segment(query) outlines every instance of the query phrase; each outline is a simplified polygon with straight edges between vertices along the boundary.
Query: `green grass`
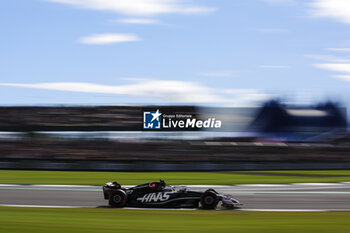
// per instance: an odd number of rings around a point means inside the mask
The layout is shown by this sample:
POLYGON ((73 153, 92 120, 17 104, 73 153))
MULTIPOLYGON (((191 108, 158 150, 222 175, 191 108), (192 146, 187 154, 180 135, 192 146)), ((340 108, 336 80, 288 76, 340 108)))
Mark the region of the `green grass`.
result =
POLYGON ((345 177, 345 176, 350 174, 350 170, 342 171, 283 171, 286 173, 294 173, 333 174, 344 175, 344 177, 312 177, 286 176, 247 175, 205 172, 89 172, 67 171, 34 171, 12 170, 0 170, 0 184, 60 184, 101 185, 108 181, 112 181, 116 180, 122 184, 139 184, 144 182, 155 181, 161 179, 165 179, 168 184, 176 185, 177 184, 202 184, 223 185, 246 184, 274 184, 293 183, 326 182, 346 182, 350 181, 350 177, 345 177))
POLYGON ((12 233, 35 232, 37 233, 60 232, 121 232, 125 233, 136 232, 182 232, 201 233, 228 232, 251 233, 249 232, 270 233, 294 233, 298 232, 303 233, 341 233, 350 232, 350 212, 249 212, 227 211, 202 211, 190 210, 186 211, 162 210, 142 210, 110 209, 71 209, 0 207, 0 228, 1 232, 12 233))
POLYGON ((275 170, 273 171, 249 171, 247 172, 258 173, 267 173, 265 172, 272 173, 277 173, 294 174, 299 174, 318 175, 345 175, 350 176, 350 170, 290 170, 292 171, 284 170, 275 170))

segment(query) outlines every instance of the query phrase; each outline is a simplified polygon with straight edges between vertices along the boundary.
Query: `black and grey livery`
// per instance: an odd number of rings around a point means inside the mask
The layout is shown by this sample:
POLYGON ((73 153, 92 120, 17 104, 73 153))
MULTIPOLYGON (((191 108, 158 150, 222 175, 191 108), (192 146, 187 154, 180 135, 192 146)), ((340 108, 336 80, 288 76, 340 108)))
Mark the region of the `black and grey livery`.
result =
POLYGON ((196 208, 200 207, 206 209, 215 209, 218 203, 221 202, 223 207, 230 208, 234 208, 243 205, 229 195, 220 194, 213 189, 209 189, 203 192, 197 191, 192 191, 186 186, 166 186, 166 183, 162 179, 158 182, 154 182, 143 184, 129 188, 122 188, 121 185, 116 182, 110 182, 103 186, 104 199, 109 200, 109 205, 114 208, 129 207, 158 208, 196 208))

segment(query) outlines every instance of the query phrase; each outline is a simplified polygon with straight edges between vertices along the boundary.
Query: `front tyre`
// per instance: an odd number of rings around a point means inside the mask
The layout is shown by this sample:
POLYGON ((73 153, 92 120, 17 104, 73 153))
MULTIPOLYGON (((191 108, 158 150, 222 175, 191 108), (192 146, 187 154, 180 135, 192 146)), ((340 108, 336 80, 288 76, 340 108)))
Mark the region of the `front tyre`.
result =
POLYGON ((125 206, 127 200, 127 196, 125 192, 126 191, 120 190, 116 190, 111 193, 109 197, 109 205, 112 207, 117 208, 121 208, 125 206))
POLYGON ((201 197, 200 201, 202 208, 207 209, 215 209, 219 201, 219 200, 216 194, 212 191, 206 191, 201 197))

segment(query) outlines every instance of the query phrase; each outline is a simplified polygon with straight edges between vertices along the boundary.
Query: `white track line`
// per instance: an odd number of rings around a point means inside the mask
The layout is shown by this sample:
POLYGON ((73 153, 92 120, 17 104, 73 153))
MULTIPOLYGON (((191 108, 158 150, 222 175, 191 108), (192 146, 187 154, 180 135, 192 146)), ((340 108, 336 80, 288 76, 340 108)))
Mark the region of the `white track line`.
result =
POLYGON ((63 206, 47 205, 25 205, 9 204, 0 204, 0 206, 7 207, 26 207, 43 208, 85 208, 81 206, 63 206))
POLYGON ((290 185, 296 185, 311 186, 320 186, 325 185, 323 186, 330 185, 342 185, 342 183, 293 183, 290 185))
POLYGON ((292 185, 290 184, 243 184, 241 185, 234 185, 239 187, 241 186, 244 187, 284 187, 292 185))
POLYGON ((333 212, 346 211, 350 211, 350 209, 236 209, 239 211, 250 211, 267 212, 333 212))
POLYGON ((17 187, 21 186, 36 187, 52 187, 63 188, 67 187, 76 188, 87 188, 96 187, 100 187, 103 185, 97 186, 99 185, 60 185, 42 184, 0 184, 0 187, 17 187))
MULTIPOLYGON (((302 183, 280 184, 249 184, 227 185, 173 185, 176 186, 186 186, 192 188, 222 188, 243 187, 281 187, 302 186, 323 186, 344 185, 349 185, 350 183, 350 182, 338 182, 334 183, 302 183)), ((16 187, 20 186, 37 187, 49 187, 66 188, 64 187, 71 188, 91 188, 100 187, 103 185, 63 185, 41 184, 0 184, 0 187, 16 187)), ((127 188, 132 187, 137 185, 123 185, 123 187, 127 188)))
MULTIPOLYGON (((190 189, 195 190, 211 188, 215 189, 220 192, 227 192, 239 194, 273 193, 289 194, 346 194, 350 194, 350 192, 346 190, 342 191, 333 191, 334 187, 345 188, 350 188, 350 183, 337 183, 333 184, 327 183, 310 183, 307 185, 303 184, 275 185, 266 184, 248 185, 187 185, 190 189)), ((103 186, 81 185, 32 185, 10 184, 0 184, 0 189, 19 190, 46 190, 79 191, 101 191, 103 186)), ((133 185, 126 185, 122 187, 128 188, 133 187, 133 185)))
MULTIPOLYGON (((350 209, 235 209, 231 211, 241 211, 262 212, 335 212, 346 211, 350 211, 350 209)), ((41 208, 91 208, 95 209, 95 207, 74 206, 65 206, 45 205, 26 205, 6 204, 0 204, 0 206, 5 207, 20 207, 41 208)), ((180 208, 172 208, 174 209, 168 208, 138 208, 127 207, 121 209, 136 210, 157 210, 161 211, 163 210, 182 211, 184 210, 189 211, 193 210, 191 211, 202 210, 200 209, 194 209, 186 208, 188 209, 180 208)), ((110 208, 111 210, 114 208, 110 208)))
POLYGON ((49 187, 64 188, 92 188, 99 187, 101 186, 85 185, 41 185, 33 184, 35 185, 30 185, 28 186, 37 187, 49 187))

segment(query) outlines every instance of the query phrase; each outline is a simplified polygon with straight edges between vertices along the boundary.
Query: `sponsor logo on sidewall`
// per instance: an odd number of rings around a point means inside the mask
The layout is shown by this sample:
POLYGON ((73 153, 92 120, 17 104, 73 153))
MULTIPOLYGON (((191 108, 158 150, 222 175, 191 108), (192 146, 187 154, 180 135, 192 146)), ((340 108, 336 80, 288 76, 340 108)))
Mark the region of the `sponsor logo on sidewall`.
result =
POLYGON ((143 197, 137 198, 137 200, 142 202, 142 203, 159 202, 168 200, 170 198, 169 194, 164 192, 165 193, 159 192, 157 193, 149 193, 144 195, 143 197))

